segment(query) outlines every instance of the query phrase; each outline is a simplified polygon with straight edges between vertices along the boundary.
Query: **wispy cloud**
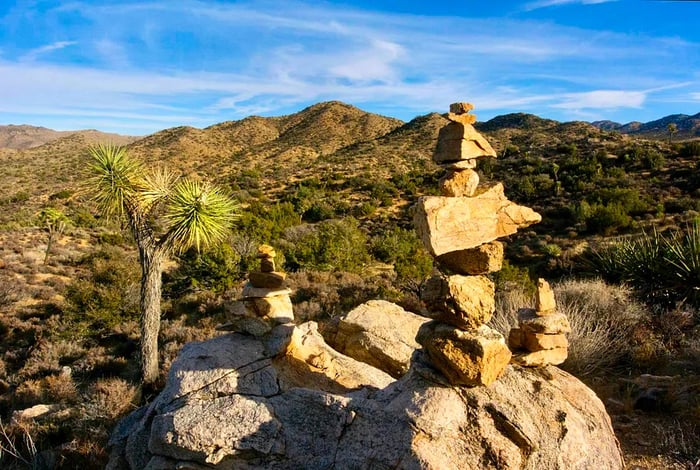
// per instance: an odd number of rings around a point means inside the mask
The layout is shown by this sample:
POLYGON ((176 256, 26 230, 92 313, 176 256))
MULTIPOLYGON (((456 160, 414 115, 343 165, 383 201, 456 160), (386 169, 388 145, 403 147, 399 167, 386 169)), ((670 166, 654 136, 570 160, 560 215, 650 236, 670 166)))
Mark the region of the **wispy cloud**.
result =
POLYGON ((24 54, 20 59, 20 61, 27 62, 31 62, 36 60, 40 57, 48 54, 55 51, 58 51, 67 47, 77 44, 77 41, 59 41, 51 44, 45 45, 31 50, 24 54))
POLYGON ((524 10, 529 11, 544 8, 575 4, 590 5, 606 3, 613 2, 619 0, 538 0, 525 4, 524 10))
POLYGON ((565 94, 561 102, 552 105, 552 107, 576 110, 587 109, 604 109, 627 108, 638 108, 643 105, 647 97, 647 93, 643 91, 600 90, 586 92, 565 94))

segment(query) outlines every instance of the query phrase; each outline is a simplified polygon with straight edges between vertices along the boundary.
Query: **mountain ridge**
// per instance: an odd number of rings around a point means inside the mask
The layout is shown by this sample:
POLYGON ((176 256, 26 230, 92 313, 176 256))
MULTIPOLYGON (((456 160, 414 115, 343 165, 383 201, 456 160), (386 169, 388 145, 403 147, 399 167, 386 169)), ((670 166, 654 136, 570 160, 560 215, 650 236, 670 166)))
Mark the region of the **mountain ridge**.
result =
MULTIPOLYGON (((161 130, 145 136, 133 136, 110 133, 94 130, 58 131, 44 127, 25 124, 19 125, 0 125, 0 149, 24 150, 37 147, 76 134, 85 135, 88 141, 110 141, 120 145, 127 145, 139 142, 146 145, 155 140, 166 143, 171 146, 178 141, 187 142, 195 146, 206 147, 202 140, 211 140, 226 146, 227 152, 239 152, 251 147, 265 146, 279 139, 299 141, 300 147, 306 147, 322 154, 331 153, 344 146, 356 144, 354 134, 364 135, 368 141, 397 130, 406 123, 398 119, 364 111, 354 106, 338 101, 319 102, 292 114, 273 117, 249 116, 238 120, 224 121, 201 129, 189 126, 178 126, 161 130), (310 134, 307 129, 317 127, 338 131, 329 136, 310 134), (334 141, 328 145, 323 141, 334 141)), ((648 122, 632 121, 624 124, 610 120, 562 122, 540 117, 534 114, 520 112, 500 115, 486 121, 477 122, 475 127, 485 133, 504 129, 535 130, 552 129, 559 126, 583 123, 604 131, 611 131, 652 139, 665 139, 669 138, 668 125, 672 123, 678 127, 673 139, 684 140, 700 138, 700 115, 673 114, 648 122)), ((409 122, 432 115, 442 116, 436 112, 417 116, 409 122)), ((211 154, 211 149, 199 148, 205 154, 211 154)), ((274 148, 268 148, 267 153, 274 154, 274 148)), ((140 145, 135 145, 137 152, 140 145)))

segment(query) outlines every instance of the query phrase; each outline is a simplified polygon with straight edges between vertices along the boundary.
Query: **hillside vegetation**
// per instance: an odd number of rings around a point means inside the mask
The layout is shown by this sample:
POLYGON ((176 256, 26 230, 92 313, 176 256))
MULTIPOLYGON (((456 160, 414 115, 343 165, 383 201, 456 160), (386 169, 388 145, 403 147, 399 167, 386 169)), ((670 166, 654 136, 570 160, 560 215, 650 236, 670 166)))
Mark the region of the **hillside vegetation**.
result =
MULTIPOLYGON (((241 214, 227 243, 200 253, 189 251, 168 261, 163 278, 163 311, 160 341, 161 380, 183 343, 214 336, 214 325, 224 322, 227 304, 238 297, 246 272, 256 266, 255 251, 262 242, 275 246, 279 265, 288 273, 298 320, 318 320, 322 325, 366 300, 383 298, 420 313, 422 285, 433 265, 412 230, 410 207, 419 195, 434 194, 443 171, 430 160, 444 117, 434 112, 406 122, 369 113, 339 102, 327 102, 281 118, 250 117, 205 128, 175 127, 128 143, 129 154, 153 166, 164 165, 190 178, 212 181, 227 189, 241 204, 241 214)), ((0 396, 0 421, 9 424, 12 413, 42 403, 58 407, 45 417, 7 428, 7 435, 27 457, 22 438, 27 433, 39 443, 36 458, 71 467, 104 462, 106 437, 118 418, 149 399, 138 388, 138 262, 133 242, 117 221, 100 218, 83 183, 89 161, 89 146, 104 136, 74 132, 33 148, 0 148, 0 183, 6 189, 0 197, 0 396), (62 213, 60 232, 47 223, 46 214, 62 213)), ((506 240, 508 262, 494 278, 504 295, 500 308, 511 311, 527 304, 535 275, 556 280, 589 274, 597 255, 621 237, 635 240, 641 231, 662 234, 670 247, 700 213, 700 142, 680 133, 650 140, 581 122, 561 123, 526 114, 508 114, 476 125, 497 151, 499 158, 482 161, 478 169, 483 184, 502 180, 511 200, 533 207, 543 215, 543 223, 506 240)), ((628 288, 582 283, 561 285, 572 316, 579 315, 581 330, 571 349, 579 352, 568 368, 596 385, 601 396, 622 402, 619 424, 636 423, 623 445, 630 456, 664 454, 663 464, 680 465, 700 456, 697 432, 700 403, 691 399, 681 407, 671 398, 658 401, 661 414, 652 422, 692 437, 651 449, 637 444, 638 432, 651 422, 633 412, 635 388, 622 378, 643 373, 683 375, 683 397, 695 390, 700 353, 698 304, 690 296, 676 297, 661 308, 643 302, 654 296, 635 297, 628 288), (595 326, 581 313, 606 298, 605 307, 596 306, 595 326), (601 354, 600 344, 621 345, 612 359, 601 354)), ((612 264, 607 275, 609 280, 624 270, 612 264)), ((5 453, 0 463, 14 462, 5 453)))

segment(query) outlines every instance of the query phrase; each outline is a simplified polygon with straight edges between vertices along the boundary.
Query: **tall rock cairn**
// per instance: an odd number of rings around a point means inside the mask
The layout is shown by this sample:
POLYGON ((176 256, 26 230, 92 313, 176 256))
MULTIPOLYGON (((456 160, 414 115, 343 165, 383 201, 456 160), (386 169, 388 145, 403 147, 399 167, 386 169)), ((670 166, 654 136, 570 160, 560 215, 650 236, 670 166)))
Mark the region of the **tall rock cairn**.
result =
POLYGON ((543 279, 539 279, 537 287, 536 304, 535 308, 523 308, 518 311, 519 328, 512 328, 509 334, 508 343, 514 353, 512 362, 529 367, 539 367, 549 365, 557 365, 563 363, 568 355, 568 341, 565 335, 571 331, 570 325, 566 316, 557 310, 554 294, 548 283, 543 279))
POLYGON ((496 154, 490 144, 472 127, 477 117, 469 113, 474 107, 468 103, 453 103, 446 118, 451 121, 440 130, 433 160, 447 170, 439 183, 442 196, 428 196, 420 198, 415 207, 414 224, 420 238, 443 272, 427 280, 422 297, 428 309, 428 317, 435 319, 421 328, 416 339, 423 347, 432 364, 441 371, 451 384, 470 386, 489 385, 500 376, 511 359, 511 353, 502 335, 486 325, 495 310, 495 284, 485 275, 501 269, 503 258, 503 245, 495 239, 513 234, 519 229, 541 221, 541 216, 529 208, 515 204, 505 197, 503 185, 499 183, 488 187, 479 187, 479 176, 474 170, 479 158, 495 158, 496 154))

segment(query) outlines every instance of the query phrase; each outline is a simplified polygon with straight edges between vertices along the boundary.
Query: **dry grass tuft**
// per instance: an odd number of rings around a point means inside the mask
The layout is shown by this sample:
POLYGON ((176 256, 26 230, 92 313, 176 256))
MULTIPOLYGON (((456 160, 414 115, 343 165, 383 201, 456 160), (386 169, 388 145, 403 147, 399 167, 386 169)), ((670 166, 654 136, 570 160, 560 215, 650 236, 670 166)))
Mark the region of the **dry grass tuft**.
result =
MULTIPOLYGON (((634 355, 636 345, 631 339, 635 330, 649 317, 646 310, 637 302, 631 298, 631 291, 625 287, 609 285, 599 280, 569 280, 553 286, 559 311, 567 316, 573 331, 568 335, 569 343, 569 357, 562 367, 579 376, 589 375, 617 365, 624 359, 634 355)), ((522 289, 516 288, 498 293, 496 313, 489 324, 507 337, 510 328, 517 326, 517 309, 525 307, 535 307, 534 299, 522 289)))
POLYGON ((86 401, 83 406, 82 410, 85 415, 93 419, 100 419, 115 420, 137 408, 140 395, 137 387, 120 378, 108 378, 97 380, 89 389, 86 395, 86 401))

